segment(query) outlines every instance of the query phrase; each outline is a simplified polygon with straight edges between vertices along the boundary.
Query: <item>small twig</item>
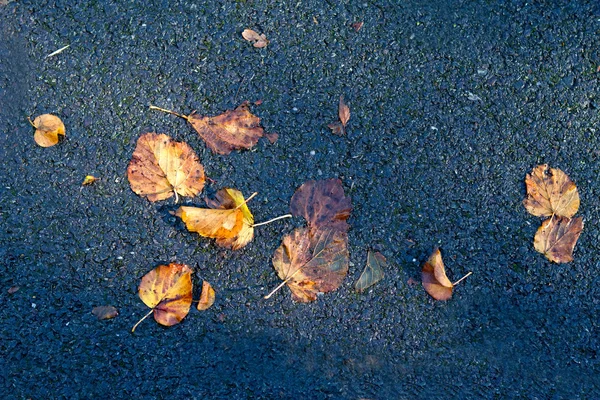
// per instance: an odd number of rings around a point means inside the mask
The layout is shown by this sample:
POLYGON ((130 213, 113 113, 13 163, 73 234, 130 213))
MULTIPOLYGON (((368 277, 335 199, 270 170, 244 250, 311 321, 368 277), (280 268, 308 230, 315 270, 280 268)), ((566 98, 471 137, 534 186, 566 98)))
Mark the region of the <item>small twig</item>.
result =
POLYGON ((151 105, 150 104, 149 108, 155 110, 161 111, 166 113, 174 115, 187 120, 189 121, 189 116, 186 116, 182 114, 175 112, 174 111, 165 109, 151 105))
POLYGON ((58 54, 59 54, 71 46, 69 45, 67 45, 53 52, 46 56, 46 58, 49 58, 58 54))
POLYGON ((271 219, 267 221, 253 224, 252 226, 253 228, 258 226, 265 225, 278 220, 286 218, 289 218, 294 217, 290 214, 286 214, 286 215, 279 216, 271 219))
POLYGON ((30 117, 27 117, 28 120, 31 125, 36 129, 37 129, 37 127, 32 121, 30 117))
POLYGON ((465 279, 473 273, 471 270, 469 273, 468 273, 464 276, 455 282, 454 281, 453 286, 457 285, 459 283, 465 279))
POLYGON ((177 190, 174 190, 175 196, 175 204, 177 204, 179 200, 179 196, 178 195, 177 190))
POLYGON ((151 309, 149 313, 147 314, 134 325, 131 331, 133 333, 139 324, 147 318, 153 313, 154 309, 151 309))

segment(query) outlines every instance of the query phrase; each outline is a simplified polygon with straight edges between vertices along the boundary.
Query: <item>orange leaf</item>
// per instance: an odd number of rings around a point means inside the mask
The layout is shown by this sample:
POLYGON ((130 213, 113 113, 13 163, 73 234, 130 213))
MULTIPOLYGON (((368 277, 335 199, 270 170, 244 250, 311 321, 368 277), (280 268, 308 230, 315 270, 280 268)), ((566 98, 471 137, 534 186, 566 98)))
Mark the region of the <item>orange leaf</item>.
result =
POLYGON ((84 179, 82 183, 82 185, 90 185, 94 183, 97 179, 97 178, 91 175, 87 175, 84 179))
POLYGON ((203 190, 205 178, 203 166, 199 162, 198 158, 190 146, 183 142, 175 142, 168 136, 164 134, 146 133, 139 138, 127 171, 131 188, 138 195, 145 196, 151 201, 155 201, 167 199, 175 194, 177 199, 179 194, 183 196, 195 196, 203 190))
POLYGON ((527 197, 524 199, 523 204, 530 213, 537 216, 550 216, 554 215, 568 217, 572 217, 577 211, 579 207, 580 201, 577 189, 575 185, 565 173, 559 169, 550 168, 547 164, 536 166, 531 173, 526 176, 527 197))
POLYGON ((311 180, 304 183, 294 194, 290 202, 290 207, 291 213, 295 216, 303 216, 306 220, 311 231, 312 232, 322 227, 330 227, 345 232, 348 230, 349 226, 346 221, 349 216, 352 209, 351 200, 349 197, 345 197, 342 185, 341 180, 337 179, 330 179, 315 181, 311 180))
POLYGON ((442 259, 440 249, 435 249, 427 262, 422 266, 422 283, 427 293, 437 300, 447 300, 451 298, 454 286, 447 277, 445 272, 445 268, 442 259))
POLYGON ((59 136, 65 136, 65 127, 61 119, 51 114, 44 114, 35 118, 33 122, 30 122, 36 130, 34 134, 34 140, 39 146, 48 147, 56 145, 59 141, 59 136))
MULTIPOLYGON (((170 326, 177 324, 188 314, 192 301, 192 288, 191 275, 192 271, 187 265, 170 263, 169 265, 161 265, 149 272, 143 277, 139 287, 139 296, 144 303, 153 310, 147 316, 153 313, 156 321, 161 325, 170 326)), ((137 323, 132 330, 132 333, 137 326, 145 317, 137 323)))
POLYGON ((242 193, 236 189, 227 188, 219 190, 216 195, 216 200, 207 200, 209 208, 202 208, 183 206, 178 209, 175 214, 181 218, 189 231, 198 233, 203 236, 217 239, 217 245, 235 250, 242 248, 252 240, 254 231, 254 218, 246 204, 242 193))
POLYGON ((267 46, 269 42, 264 34, 259 34, 256 32, 250 29, 245 29, 242 33, 243 38, 248 41, 254 44, 253 45, 253 46, 258 48, 262 48, 267 46))
POLYGON ((285 236, 281 245, 273 255, 273 264, 279 276, 291 290, 293 300, 299 302, 310 302, 316 300, 317 294, 333 291, 340 286, 348 271, 348 264, 349 256, 347 248, 347 233, 336 230, 324 228, 317 231, 311 236, 307 228, 297 228, 290 234, 285 236))
POLYGON ((211 285, 207 281, 203 281, 201 296, 197 306, 197 309, 201 311, 206 310, 214 304, 215 300, 215 291, 211 285))
POLYGON ((569 218, 567 217, 555 216, 551 218, 543 221, 534 238, 534 246, 537 251, 545 255, 551 261, 558 263, 565 263, 573 261, 573 252, 574 248, 583 228, 583 221, 581 217, 569 218))

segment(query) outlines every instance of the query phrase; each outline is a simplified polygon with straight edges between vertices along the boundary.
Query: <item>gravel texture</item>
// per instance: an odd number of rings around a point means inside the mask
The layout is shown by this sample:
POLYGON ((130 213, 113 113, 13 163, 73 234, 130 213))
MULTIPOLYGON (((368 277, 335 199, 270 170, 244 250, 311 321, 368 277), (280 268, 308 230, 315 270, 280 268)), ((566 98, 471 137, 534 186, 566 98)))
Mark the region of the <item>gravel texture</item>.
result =
MULTIPOLYGON (((0 330, 0 390, 6 398, 216 398, 231 399, 552 398, 600 398, 598 261, 600 232, 596 223, 600 212, 598 112, 600 5, 597 1, 259 1, 16 1, 0 5, 0 330), (208 176, 217 182, 204 189, 209 196, 223 186, 236 187, 245 193, 260 192, 250 205, 257 222, 288 212, 290 196, 305 180, 339 177, 354 203, 349 232, 350 272, 342 287, 310 304, 293 304, 287 287, 267 301, 262 297, 279 282, 270 260, 283 235, 304 222, 298 217, 258 228, 253 242, 237 253, 215 247, 214 242, 189 233, 168 211, 175 209, 174 199, 153 203, 132 193, 125 172, 139 135, 157 131, 187 142, 197 151, 208 176), (542 162, 565 171, 579 187, 584 228, 572 264, 552 264, 533 249, 532 238, 540 222, 523 208, 525 174, 542 162), (131 335, 130 328, 148 310, 136 295, 141 276, 157 265, 173 261, 190 264, 197 288, 205 278, 218 290, 215 306, 202 313, 193 310, 181 324, 166 329, 148 319, 131 335), (149 105, 214 116, 245 101, 263 101, 252 109, 268 132, 280 133, 274 145, 263 138, 255 148, 222 156, 211 153, 185 120, 147 109, 149 105), (448 302, 436 302, 408 279, 420 280, 420 267, 435 247, 440 245, 451 280, 473 271, 448 302), (51 148, 37 147, 27 117, 51 112, 66 123, 66 140, 51 148), (390 263, 384 280, 362 295, 352 289, 365 263, 368 248, 381 251, 390 263), (333 136, 326 125, 336 120, 338 99, 343 93, 352 113, 345 137, 333 136), (247 27, 266 34, 271 44, 256 50, 240 36, 247 27), (109 321, 97 321, 90 311, 98 305, 115 305, 121 315, 109 321), (80 186, 87 174, 100 178, 93 186, 80 186), (68 44, 69 48, 51 58, 45 56, 68 44), (364 20, 359 33, 349 25, 364 20)), ((184 203, 203 204, 198 197, 184 203)))

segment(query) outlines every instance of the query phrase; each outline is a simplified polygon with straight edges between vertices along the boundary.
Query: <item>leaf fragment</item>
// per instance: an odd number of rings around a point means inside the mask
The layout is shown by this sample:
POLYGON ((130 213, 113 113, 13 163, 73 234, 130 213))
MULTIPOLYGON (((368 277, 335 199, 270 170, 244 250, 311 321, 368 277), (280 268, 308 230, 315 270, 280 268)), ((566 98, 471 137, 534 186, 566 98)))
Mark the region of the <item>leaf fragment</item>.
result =
POLYGON ((201 296, 197 306, 198 311, 203 311, 209 308, 214 304, 215 300, 215 291, 208 281, 203 281, 201 296))
POLYGON ((84 179, 82 183, 83 186, 88 185, 90 185, 94 183, 97 179, 97 178, 91 175, 87 175, 84 179))
POLYGON ((351 199, 345 196, 341 180, 337 179, 328 179, 318 181, 310 180, 306 182, 297 189, 290 202, 290 207, 291 213, 295 216, 303 216, 306 220, 311 231, 315 231, 323 227, 327 227, 346 232, 350 226, 346 221, 350 215, 352 208, 351 199))
POLYGON ((347 248, 347 233, 329 228, 324 228, 316 231, 312 236, 307 228, 297 228, 292 233, 285 236, 280 247, 275 252, 273 258, 273 264, 279 276, 290 289, 292 293, 292 300, 299 302, 310 302, 316 300, 317 294, 329 292, 335 290, 340 286, 348 271, 348 264, 349 256, 347 248))
POLYGON ((140 299, 153 310, 133 327, 132 332, 134 331, 138 324, 150 314, 154 314, 154 319, 160 324, 166 326, 171 326, 177 324, 188 314, 192 301, 192 288, 191 275, 192 271, 187 265, 172 263, 168 265, 161 265, 150 271, 142 279, 138 291, 140 299))
POLYGON ((42 147, 50 147, 56 145, 59 141, 59 136, 65 136, 65 126, 61 119, 54 115, 50 114, 44 114, 35 118, 33 122, 30 120, 31 125, 35 128, 34 139, 37 144, 42 147))
POLYGON ((350 118, 350 110, 348 106, 344 103, 343 95, 341 95, 339 100, 338 109, 338 115, 339 121, 333 122, 335 123, 327 124, 334 134, 342 136, 346 134, 345 128, 350 118))
POLYGON ((204 169, 192 148, 184 142, 173 141, 170 137, 164 134, 146 133, 139 138, 127 171, 131 189, 137 194, 145 197, 150 201, 163 200, 175 195, 177 200, 178 195, 194 197, 203 190, 205 180, 204 169))
POLYGON ((361 292, 372 286, 384 278, 384 269, 387 265, 386 258, 379 252, 368 251, 367 262, 364 270, 355 285, 355 289, 357 292, 361 292))
POLYGON ((523 202, 526 209, 532 214, 538 216, 550 216, 554 215, 568 217, 572 217, 578 210, 580 203, 577 187, 565 173, 559 169, 551 168, 546 164, 542 164, 534 168, 531 173, 527 175, 525 180, 527 192, 527 196, 523 202))
POLYGON ((217 192, 215 200, 207 200, 207 203, 210 208, 203 208, 184 206, 180 207, 174 214, 181 218, 189 231, 198 233, 202 236, 217 239, 215 243, 221 247, 229 248, 236 250, 245 246, 252 240, 254 231, 254 218, 247 205, 242 193, 236 189, 228 188, 224 188, 217 192))
POLYGON ((573 261, 573 254, 574 248, 583 228, 583 219, 580 217, 569 218, 555 215, 551 218, 544 220, 535 235, 534 240, 534 248, 539 252, 545 255, 550 261, 558 263, 565 263, 573 261))
POLYGON ((243 38, 248 41, 252 43, 254 47, 259 48, 261 48, 265 47, 269 44, 269 40, 267 39, 265 34, 259 34, 253 30, 249 29, 245 29, 242 33, 243 38))
POLYGON ((440 250, 436 248, 426 263, 422 266, 422 283, 427 293, 437 300, 446 300, 451 299, 454 285, 447 277, 440 250))
POLYGON ((118 310, 113 306, 108 305, 110 306, 98 306, 93 308, 92 311, 93 315, 99 320, 111 319, 114 318, 119 315, 118 310))

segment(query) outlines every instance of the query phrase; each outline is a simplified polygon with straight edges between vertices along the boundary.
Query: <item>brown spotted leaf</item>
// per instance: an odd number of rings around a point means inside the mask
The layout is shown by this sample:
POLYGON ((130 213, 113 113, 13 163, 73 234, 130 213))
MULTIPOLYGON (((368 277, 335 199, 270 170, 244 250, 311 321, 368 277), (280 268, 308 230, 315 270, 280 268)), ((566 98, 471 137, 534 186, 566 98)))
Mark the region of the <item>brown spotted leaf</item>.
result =
POLYGON ((387 262, 384 256, 379 252, 375 252, 369 251, 367 257, 367 263, 364 270, 355 285, 355 289, 357 292, 361 292, 365 290, 380 281, 384 276, 384 268, 387 266, 387 262))
POLYGON ((558 263, 565 263, 573 261, 573 252, 574 248, 583 228, 583 219, 580 217, 570 218, 557 216, 555 216, 543 221, 534 238, 534 246, 537 251, 545 255, 551 261, 558 263))
POLYGON ((345 196, 341 181, 338 179, 329 179, 316 181, 312 180, 306 182, 296 190, 290 202, 290 207, 291 213, 295 216, 303 216, 307 221, 310 231, 313 232, 323 227, 331 228, 345 232, 348 230, 349 226, 346 221, 350 215, 352 208, 351 199, 345 196))
POLYGON ((201 192, 204 186, 205 179, 203 166, 199 162, 198 158, 190 146, 183 142, 175 142, 168 136, 164 134, 146 133, 139 138, 127 171, 131 188, 138 195, 147 197, 148 200, 153 201, 163 200, 178 194, 184 196, 194 196, 201 192))
POLYGON ((427 293, 437 300, 447 300, 451 298, 454 286, 451 281, 447 278, 443 261, 441 255, 440 249, 435 249, 433 253, 428 260, 422 267, 422 283, 427 293))
POLYGON ((211 285, 207 281, 203 281, 201 296, 197 306, 197 309, 201 311, 207 310, 209 308, 214 304, 215 300, 215 291, 211 285))
POLYGON ((531 173, 527 175, 525 180, 527 192, 527 196, 522 203, 530 213, 537 216, 550 216, 554 215, 568 217, 572 217, 577 211, 579 207, 580 201, 576 186, 564 172, 559 169, 551 168, 546 164, 535 167, 531 173))
MULTIPOLYGON (((155 320, 162 325, 170 326, 177 324, 188 314, 192 301, 192 288, 191 275, 192 271, 187 265, 172 263, 168 265, 160 265, 146 274, 142 279, 138 290, 139 296, 144 303, 153 310, 150 311, 154 316, 155 320)), ((133 332, 137 326, 145 317, 136 324, 132 330, 133 332)))
POLYGON ((180 207, 174 214, 181 218, 189 231, 197 233, 205 237, 215 238, 217 245, 235 250, 239 249, 245 246, 252 240, 254 231, 254 218, 249 209, 241 192, 235 189, 225 188, 218 191, 216 195, 216 200, 207 200, 207 203, 210 208, 203 208, 184 206, 180 207))
POLYGON ((324 293, 332 291, 338 288, 347 274, 349 256, 347 248, 347 233, 328 228, 319 229, 312 236, 307 228, 297 228, 290 234, 285 236, 281 245, 273 255, 273 264, 279 276, 291 290, 293 300, 299 302, 310 302, 316 300, 318 293, 324 293))
POLYGON ((59 136, 65 136, 65 127, 60 118, 51 114, 44 114, 35 118, 33 122, 30 122, 36 130, 34 134, 34 140, 39 146, 48 147, 56 145, 59 141, 59 136))

